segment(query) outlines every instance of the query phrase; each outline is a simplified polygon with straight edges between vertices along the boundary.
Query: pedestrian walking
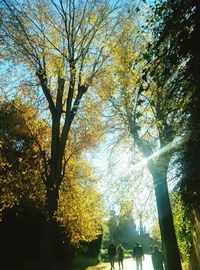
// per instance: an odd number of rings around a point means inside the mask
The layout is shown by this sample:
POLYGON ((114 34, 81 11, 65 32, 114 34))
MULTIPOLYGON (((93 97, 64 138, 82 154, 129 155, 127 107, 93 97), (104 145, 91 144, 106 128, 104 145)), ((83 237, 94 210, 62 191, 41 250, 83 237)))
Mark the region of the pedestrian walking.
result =
POLYGON ((121 266, 123 270, 123 263, 124 255, 124 251, 125 251, 122 245, 120 244, 119 244, 116 251, 118 264, 119 265, 119 269, 121 269, 121 266))
POLYGON ((116 268, 114 266, 114 265, 116 253, 116 247, 114 243, 114 240, 109 244, 108 249, 108 254, 111 266, 111 270, 116 268))
POLYGON ((164 257, 162 252, 159 250, 157 246, 155 246, 154 251, 152 254, 152 262, 154 269, 155 270, 164 270, 163 265, 164 261, 164 257))
POLYGON ((135 258, 136 262, 136 269, 138 270, 142 270, 143 268, 144 252, 142 247, 139 242, 137 242, 133 249, 133 257, 135 258))

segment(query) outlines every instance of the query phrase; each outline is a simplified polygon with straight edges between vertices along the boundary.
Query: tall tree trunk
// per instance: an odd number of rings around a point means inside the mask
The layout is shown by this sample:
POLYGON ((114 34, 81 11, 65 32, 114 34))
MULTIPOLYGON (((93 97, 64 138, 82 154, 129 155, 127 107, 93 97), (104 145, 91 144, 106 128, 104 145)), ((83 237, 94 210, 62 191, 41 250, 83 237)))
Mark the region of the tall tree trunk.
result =
MULTIPOLYGON (((181 262, 179 252, 175 231, 171 206, 169 196, 167 181, 167 173, 170 160, 172 155, 169 151, 168 153, 161 154, 155 159, 157 159, 156 163, 153 158, 148 161, 147 165, 150 172, 153 178, 156 201, 160 228, 162 241, 164 250, 166 270, 182 270, 181 262)), ((139 138, 138 134, 133 132, 135 140, 139 149, 147 159, 148 158, 154 155, 150 145, 144 140, 139 138)), ((161 150, 165 146, 161 144, 161 150)))
POLYGON ((57 211, 59 195, 58 197, 58 189, 54 187, 55 188, 51 187, 47 190, 46 197, 45 218, 43 221, 41 236, 40 257, 40 267, 39 269, 43 270, 47 270, 51 269, 51 267, 52 263, 55 258, 55 248, 56 234, 57 226, 55 216, 56 211, 57 211))
POLYGON ((51 155, 51 160, 49 177, 48 177, 46 185, 46 192, 45 215, 45 219, 43 223, 42 233, 41 237, 40 256, 40 270, 49 270, 54 259, 55 249, 56 222, 55 215, 58 209, 59 189, 61 183, 62 173, 62 157, 60 153, 60 117, 56 114, 52 119, 52 132, 51 155))
POLYGON ((151 175, 152 173, 155 188, 155 192, 157 207, 159 221, 160 227, 163 246, 165 256, 165 260, 166 270, 180 270, 182 269, 179 252, 176 236, 173 221, 173 217, 170 202, 168 189, 166 175, 167 175, 167 171, 165 170, 161 172, 160 168, 156 171, 151 169, 151 175))
POLYGON ((190 256, 189 269, 190 270, 198 270, 200 265, 200 248, 199 250, 200 242, 200 213, 199 209, 194 209, 192 212, 193 220, 194 224, 194 229, 195 233, 192 234, 192 247, 190 256))

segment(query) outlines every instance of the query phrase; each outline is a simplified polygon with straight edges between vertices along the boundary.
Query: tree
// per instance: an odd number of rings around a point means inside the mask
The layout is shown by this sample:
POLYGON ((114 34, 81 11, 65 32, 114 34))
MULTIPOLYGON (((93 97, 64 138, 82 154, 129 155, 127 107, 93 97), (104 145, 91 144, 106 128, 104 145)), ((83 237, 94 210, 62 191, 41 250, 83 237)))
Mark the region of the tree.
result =
POLYGON ((117 228, 118 222, 116 212, 113 210, 111 210, 110 213, 110 217, 108 221, 109 237, 108 236, 109 240, 113 240, 116 241, 117 239, 117 228))
POLYGON ((132 248, 134 239, 136 240, 138 234, 136 230, 136 225, 134 221, 133 214, 134 216, 133 209, 133 205, 131 201, 125 201, 121 203, 120 213, 119 216, 119 223, 117 227, 117 233, 118 231, 117 237, 118 235, 118 241, 123 243, 123 245, 127 248, 132 248))
MULTIPOLYGON (((167 269, 181 269, 181 265, 176 237, 174 228, 172 212, 169 197, 167 182, 167 175, 169 164, 174 152, 175 148, 174 140, 176 139, 176 128, 178 127, 177 112, 180 108, 179 96, 168 91, 168 85, 162 88, 156 82, 151 75, 147 75, 146 70, 148 67, 148 55, 144 53, 143 61, 138 61, 138 51, 145 52, 145 44, 140 47, 137 29, 134 32, 135 27, 132 23, 132 28, 127 26, 127 21, 125 20, 124 26, 116 41, 111 48, 114 63, 114 72, 112 73, 111 82, 106 85, 109 90, 112 112, 116 126, 122 126, 127 130, 134 140, 135 145, 148 161, 147 166, 153 178, 161 235, 166 258, 167 269)), ((187 99, 184 95, 181 101, 185 104, 187 99)))
POLYGON ((151 236, 152 238, 159 242, 161 242, 161 235, 160 230, 159 223, 154 223, 153 228, 152 226, 151 236))
MULTIPOLYGON (((51 117, 51 149, 50 156, 45 155, 45 164, 47 165, 45 177, 46 197, 45 206, 47 218, 52 221, 58 208, 59 191, 65 174, 66 161, 64 155, 66 148, 66 144, 70 134, 71 127, 79 108, 84 95, 92 85, 97 77, 108 58, 108 54, 104 49, 104 45, 111 35, 112 27, 107 28, 114 24, 114 16, 116 16, 116 3, 93 1, 57 1, 11 2, 5 0, 1 2, 1 37, 3 45, 3 56, 7 59, 18 62, 30 75, 35 78, 46 99, 51 117)), ((51 257, 53 242, 53 229, 50 222, 45 224, 43 239, 41 247, 42 257, 46 260, 51 257)))
MULTIPOLYGON (((152 46, 151 52, 155 57, 154 63, 165 63, 160 70, 155 70, 155 76, 160 78, 159 83, 163 85, 164 81, 169 83, 170 87, 170 91, 174 91, 178 97, 184 96, 188 96, 188 102, 182 107, 182 125, 183 123, 182 130, 187 138, 186 143, 187 147, 190 148, 191 152, 199 146, 198 137, 199 127, 198 108, 199 102, 198 95, 199 75, 197 71, 199 64, 199 42, 197 38, 199 33, 199 5, 193 1, 164 1, 161 5, 157 4, 154 10, 154 15, 157 22, 159 21, 159 26, 154 27, 155 42, 152 46), (176 26, 179 22, 181 26, 181 30, 176 26), (196 146, 193 145, 196 140, 196 146), (189 147, 194 147, 193 150, 189 147)), ((195 157, 193 161, 189 161, 188 156, 193 159, 193 155, 188 155, 185 162, 185 171, 199 158, 195 157)), ((190 184, 194 184, 196 180, 188 182, 188 189, 190 184)), ((186 185, 187 180, 183 180, 183 185, 186 185)), ((181 118, 181 114, 176 116, 181 118)), ((196 168, 200 166, 195 165, 196 168)), ((190 178, 187 175, 186 178, 190 178)), ((198 195, 196 194, 198 200, 198 195)), ((155 24, 154 19, 153 22, 155 24)), ((188 193, 189 196, 190 191, 188 193)))
MULTIPOLYGON (((44 172, 43 158, 41 150, 45 145, 47 155, 50 149, 46 143, 49 137, 50 128, 47 122, 41 119, 36 109, 18 98, 15 100, 2 102, 0 109, 0 140, 1 144, 0 155, 0 166, 1 170, 0 183, 1 197, 0 214, 2 219, 1 228, 1 233, 5 234, 4 241, 7 241, 6 247, 4 247, 5 261, 10 251, 14 252, 12 245, 12 241, 16 241, 16 247, 21 247, 25 242, 27 237, 21 235, 23 228, 19 227, 27 225, 26 232, 32 233, 29 239, 32 248, 16 255, 20 263, 23 256, 33 257, 38 254, 38 241, 41 223, 44 217, 45 193, 45 186, 42 180, 44 172), (5 222, 9 222, 9 213, 14 213, 14 220, 18 221, 15 232, 15 236, 13 240, 8 236, 9 231, 5 229, 5 222), (35 222, 36 228, 30 226, 30 222, 35 222)), ((97 188, 98 179, 94 177, 93 171, 91 167, 82 155, 83 149, 86 149, 85 134, 79 134, 78 142, 73 141, 70 145, 70 139, 68 142, 68 150, 65 154, 66 161, 68 158, 67 175, 63 180, 60 193, 55 227, 56 239, 56 248, 55 253, 57 258, 62 252, 61 246, 65 251, 65 257, 67 257, 69 252, 74 251, 80 242, 90 242, 98 237, 102 232, 102 218, 103 216, 101 195, 97 188), (62 244, 58 243, 58 235, 62 236, 62 244)), ((87 134, 88 143, 87 147, 93 147, 96 142, 90 143, 92 134, 87 134)), ((91 128, 90 133, 94 130, 91 128)), ((11 223, 11 226, 16 225, 11 223)), ((95 124, 94 128, 96 132, 95 124)))
MULTIPOLYGON (((161 86, 167 82, 172 92, 181 98, 184 96, 189 98, 185 106, 181 105, 181 114, 177 114, 177 118, 181 119, 182 126, 181 130, 182 134, 185 138, 184 144, 179 153, 180 160, 182 165, 181 174, 180 188, 183 196, 181 196, 186 207, 185 211, 187 212, 187 208, 191 206, 191 218, 195 226, 195 230, 197 230, 199 207, 199 154, 199 125, 200 127, 199 108, 200 101, 199 94, 199 79, 200 53, 199 49, 200 19, 199 13, 200 9, 199 3, 195 1, 164 1, 161 3, 157 3, 153 9, 152 23, 155 40, 150 49, 150 58, 154 55, 154 67, 162 62, 162 69, 150 70, 161 86)), ((192 269, 197 269, 199 264, 199 256, 198 252, 195 248, 197 239, 193 238, 194 245, 192 258, 192 269)))

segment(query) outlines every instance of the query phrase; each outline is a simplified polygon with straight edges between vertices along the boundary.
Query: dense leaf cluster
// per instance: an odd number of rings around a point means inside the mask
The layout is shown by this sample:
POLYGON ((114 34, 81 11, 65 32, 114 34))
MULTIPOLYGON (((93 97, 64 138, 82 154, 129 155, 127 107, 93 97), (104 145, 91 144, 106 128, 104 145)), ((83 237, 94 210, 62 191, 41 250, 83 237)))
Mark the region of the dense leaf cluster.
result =
POLYGON ((181 124, 182 122, 181 133, 186 136, 187 140, 183 151, 181 160, 182 164, 182 180, 181 185, 185 195, 184 197, 186 201, 197 205, 199 200, 199 183, 198 179, 199 163, 199 151, 200 115, 199 111, 200 97, 199 93, 200 73, 199 75, 200 63, 200 4, 196 1, 172 1, 168 0, 156 4, 153 9, 154 15, 152 21, 153 25, 153 31, 155 39, 150 51, 154 58, 153 63, 153 69, 152 74, 162 87, 167 87, 168 91, 171 95, 178 95, 180 102, 180 109, 176 116, 178 118, 182 117, 181 124), (181 100, 183 96, 187 96, 188 102, 182 105, 181 100))
POLYGON ((151 65, 148 71, 154 79, 166 93, 166 99, 169 100, 176 95, 179 106, 175 116, 180 124, 175 136, 181 136, 184 142, 181 146, 178 153, 181 166, 181 175, 179 185, 180 190, 182 195, 181 199, 184 203, 180 202, 176 204, 177 209, 176 222, 180 248, 182 253, 190 253, 190 248, 191 236, 189 232, 191 224, 190 221, 194 208, 199 212, 200 190, 199 186, 200 150, 200 86, 200 48, 200 2, 191 0, 168 0, 157 2, 152 9, 153 15, 149 21, 151 25, 154 39, 152 44, 149 47, 149 62, 151 65), (187 102, 182 102, 183 98, 187 102))

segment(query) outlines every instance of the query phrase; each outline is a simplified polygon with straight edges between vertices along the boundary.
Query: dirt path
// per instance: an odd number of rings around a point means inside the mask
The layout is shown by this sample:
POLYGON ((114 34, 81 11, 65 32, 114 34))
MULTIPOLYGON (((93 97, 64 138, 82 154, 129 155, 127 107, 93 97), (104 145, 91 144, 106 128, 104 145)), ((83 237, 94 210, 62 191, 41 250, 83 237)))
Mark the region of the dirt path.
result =
MULTIPOLYGON (((122 270, 136 270, 136 266, 135 261, 131 258, 129 259, 125 259, 124 262, 124 269, 122 270)), ((145 260, 143 262, 143 270, 153 270, 152 262, 151 260, 151 256, 149 255, 145 255, 145 260)), ((104 263, 96 266, 90 267, 89 267, 85 270, 110 270, 110 264, 108 263, 104 263)), ((119 270, 118 264, 116 261, 115 266, 115 270, 119 270)))

